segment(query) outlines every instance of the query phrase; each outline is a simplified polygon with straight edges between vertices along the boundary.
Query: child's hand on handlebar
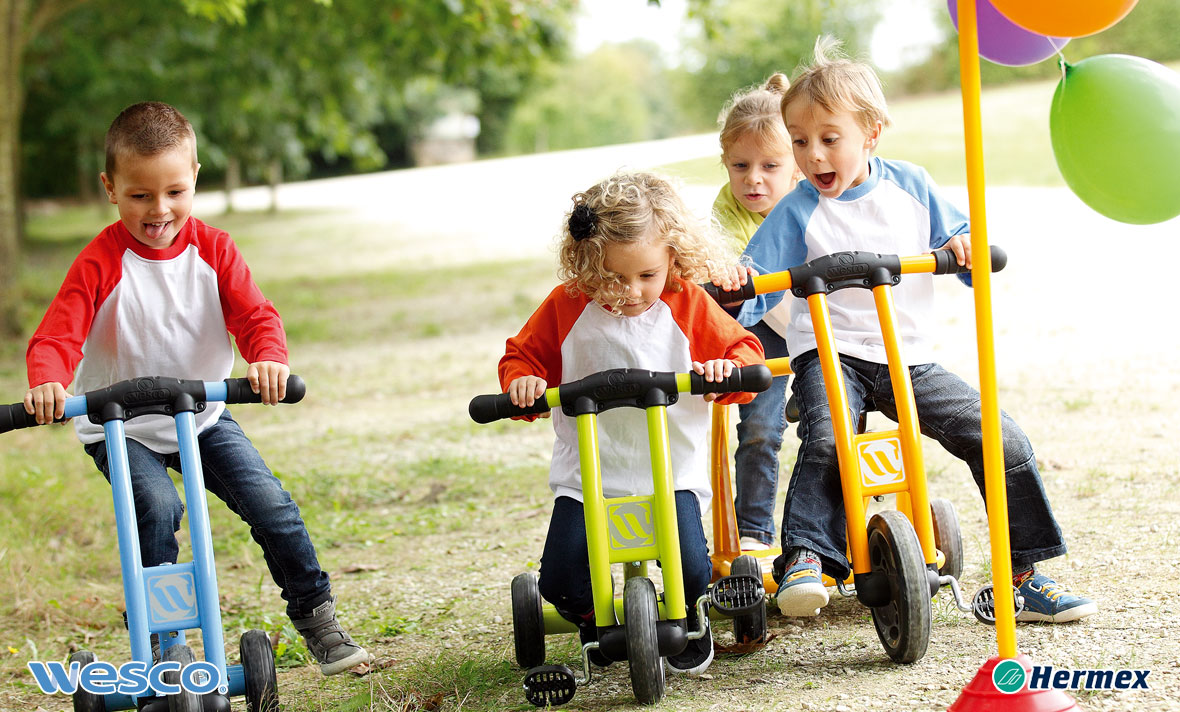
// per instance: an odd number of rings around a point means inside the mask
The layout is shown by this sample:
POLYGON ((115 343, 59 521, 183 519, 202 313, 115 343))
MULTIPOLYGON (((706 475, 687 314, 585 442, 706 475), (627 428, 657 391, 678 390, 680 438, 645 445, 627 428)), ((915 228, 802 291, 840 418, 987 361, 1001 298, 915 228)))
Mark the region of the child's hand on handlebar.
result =
POLYGON ((24 398, 25 413, 35 416, 38 425, 44 425, 63 418, 64 414, 65 400, 71 396, 59 382, 48 382, 29 389, 24 398))
POLYGON ((714 271, 711 274, 711 282, 723 291, 735 291, 747 283, 750 277, 757 276, 757 271, 746 265, 742 265, 738 264, 728 268, 714 271))
MULTIPOLYGON (((513 405, 520 407, 527 407, 532 405, 536 400, 544 395, 547 388, 547 382, 542 378, 530 375, 517 378, 510 383, 507 392, 513 405)), ((538 417, 549 417, 549 413, 544 413, 538 417)))
POLYGON ((969 269, 972 267, 971 256, 971 247, 970 234, 963 234, 954 236, 944 245, 940 249, 950 250, 956 255, 956 263, 969 269))
POLYGON ((266 405, 276 405, 286 396, 286 383, 290 372, 289 365, 271 361, 259 361, 249 365, 246 376, 253 392, 261 396, 261 402, 266 405))
MULTIPOLYGON (((707 382, 715 382, 720 381, 730 376, 736 364, 732 360, 726 359, 714 359, 703 363, 694 361, 691 366, 697 374, 704 375, 707 382)), ((706 401, 711 402, 723 394, 708 393, 703 396, 706 401)))

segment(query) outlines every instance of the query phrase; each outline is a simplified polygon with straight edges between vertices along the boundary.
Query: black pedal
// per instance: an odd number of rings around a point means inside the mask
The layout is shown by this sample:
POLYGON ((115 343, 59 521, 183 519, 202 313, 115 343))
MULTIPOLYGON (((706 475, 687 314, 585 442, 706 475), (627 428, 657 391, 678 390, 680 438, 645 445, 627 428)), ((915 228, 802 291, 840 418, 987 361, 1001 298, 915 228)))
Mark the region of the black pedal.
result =
POLYGON ((574 697, 577 687, 576 679, 572 670, 564 665, 545 665, 530 669, 526 675, 523 686, 525 691, 526 699, 536 707, 559 706, 567 703, 574 697))
POLYGON ((730 575, 721 578, 712 584, 709 591, 710 604, 722 614, 731 617, 749 612, 761 605, 765 596, 765 592, 762 581, 759 577, 748 575, 730 575))
MULTIPOLYGON (((975 616, 980 622, 991 625, 995 625, 995 599, 993 586, 989 584, 981 588, 974 594, 972 602, 972 610, 975 616)), ((1024 609, 1024 598, 1014 586, 1013 591, 1014 613, 1017 617, 1024 609)))

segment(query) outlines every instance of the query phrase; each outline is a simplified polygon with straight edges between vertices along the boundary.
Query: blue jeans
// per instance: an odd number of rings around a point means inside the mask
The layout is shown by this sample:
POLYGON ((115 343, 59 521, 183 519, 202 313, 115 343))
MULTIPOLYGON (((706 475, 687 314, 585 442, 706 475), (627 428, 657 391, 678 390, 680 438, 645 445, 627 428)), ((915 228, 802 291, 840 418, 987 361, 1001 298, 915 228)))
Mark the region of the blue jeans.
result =
MULTIPOLYGON (((567 619, 573 620, 584 617, 594 606, 589 564, 583 504, 569 496, 556 498, 540 566, 539 590, 542 597, 551 603, 567 619)), ((695 602, 706 590, 712 576, 712 566, 701 522, 700 506, 695 494, 690 491, 675 491, 675 500, 681 553, 685 599, 689 612, 689 621, 695 621, 695 602)))
MULTIPOLYGON (((227 409, 217 422, 199 435, 198 442, 206 489, 224 501, 250 528, 251 535, 260 546, 273 579, 287 602, 287 614, 294 619, 304 617, 331 596, 329 577, 320 567, 316 553, 297 506, 267 466, 227 409)), ((180 469, 179 453, 159 454, 129 437, 126 442, 143 566, 176 563, 179 549, 175 533, 179 530, 184 507, 166 468, 180 469)), ((102 474, 110 481, 105 440, 84 446, 102 474)))
MULTIPOLYGON (((846 524, 833 430, 817 351, 811 350, 793 359, 793 389, 802 415, 797 430, 801 445, 789 486, 782 528, 783 553, 797 547, 807 547, 820 555, 825 573, 844 579, 851 571, 846 556, 846 524)), ((1030 441, 1009 415, 1000 414, 1007 492, 1012 563, 1017 572, 1039 561, 1065 554, 1066 546, 1044 490, 1030 441)), ((985 499, 981 422, 981 402, 979 392, 937 364, 929 363, 909 367, 921 433, 938 441, 949 453, 965 461, 985 499)), ((853 423, 863 409, 875 409, 896 421, 897 412, 887 366, 840 355, 850 415, 853 423)))
MULTIPOLYGON (((789 376, 780 376, 773 379, 769 389, 757 394, 751 402, 738 405, 740 421, 737 427, 738 443, 735 454, 736 518, 739 536, 750 536, 769 545, 774 542, 774 508, 779 476, 779 456, 787 423, 785 415, 786 394, 789 376)), ((767 358, 787 357, 786 341, 763 321, 748 329, 762 342, 767 358)))

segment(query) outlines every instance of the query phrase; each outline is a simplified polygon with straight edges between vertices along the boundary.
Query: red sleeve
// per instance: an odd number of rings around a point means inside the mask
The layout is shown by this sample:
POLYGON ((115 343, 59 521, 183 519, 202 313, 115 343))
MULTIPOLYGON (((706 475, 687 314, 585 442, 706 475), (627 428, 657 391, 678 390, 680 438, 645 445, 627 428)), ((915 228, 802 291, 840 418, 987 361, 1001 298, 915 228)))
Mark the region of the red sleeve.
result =
POLYGON ((228 234, 203 224, 198 225, 196 241, 204 259, 209 262, 217 274, 221 305, 227 329, 235 338, 239 351, 246 362, 271 361, 288 364, 288 352, 282 320, 272 302, 266 299, 256 284, 242 255, 228 234))
POLYGON ((29 342, 26 354, 27 375, 30 388, 49 382, 58 382, 67 387, 72 382, 76 368, 82 357, 82 348, 98 310, 120 280, 122 251, 111 233, 111 225, 85 247, 72 264, 58 292, 29 342))
MULTIPOLYGON (((720 307, 699 285, 681 280, 683 291, 676 293, 665 294, 675 320, 689 340, 691 360, 700 362, 723 358, 734 361, 739 367, 765 363, 764 351, 761 342, 720 307)), ((722 404, 750 402, 755 395, 750 393, 735 393, 719 397, 716 402, 722 404)))
POLYGON ((561 346, 572 327, 590 301, 582 294, 572 296, 567 293, 566 285, 562 284, 553 290, 529 319, 516 336, 507 340, 505 354, 499 362, 498 371, 502 391, 506 391, 512 381, 523 376, 537 376, 544 379, 548 388, 560 385, 562 374, 561 346))

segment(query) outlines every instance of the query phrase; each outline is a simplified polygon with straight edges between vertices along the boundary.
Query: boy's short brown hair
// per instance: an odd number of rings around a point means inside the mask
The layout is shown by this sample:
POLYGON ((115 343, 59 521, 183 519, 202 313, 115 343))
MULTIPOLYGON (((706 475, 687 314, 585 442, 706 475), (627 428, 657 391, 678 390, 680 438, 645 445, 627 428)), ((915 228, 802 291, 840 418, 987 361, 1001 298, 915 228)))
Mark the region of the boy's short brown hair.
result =
POLYGON ((105 140, 105 171, 108 176, 114 175, 117 156, 125 155, 153 156, 181 146, 186 142, 192 147, 193 164, 196 169, 197 162, 195 134, 191 124, 180 111, 169 105, 161 102, 141 102, 125 108, 113 121, 107 132, 105 140))

